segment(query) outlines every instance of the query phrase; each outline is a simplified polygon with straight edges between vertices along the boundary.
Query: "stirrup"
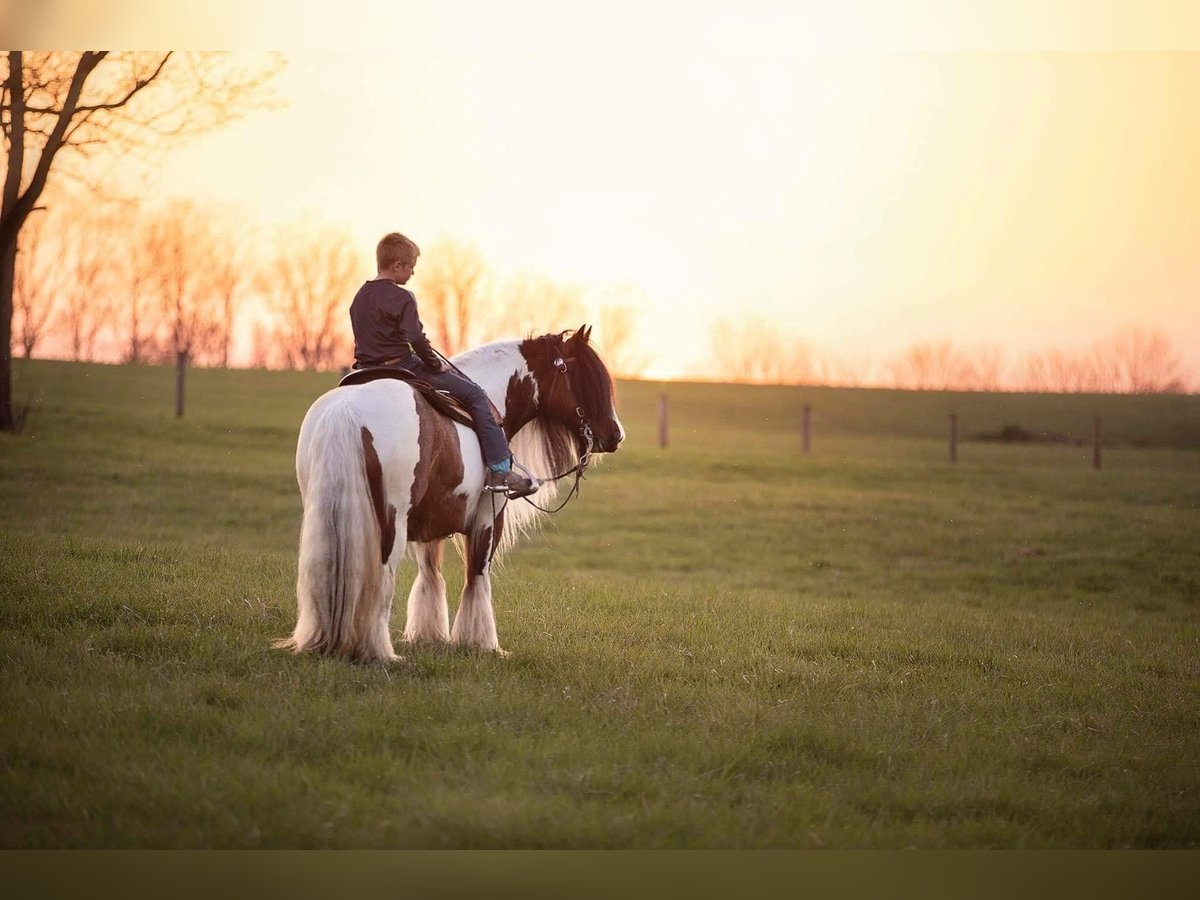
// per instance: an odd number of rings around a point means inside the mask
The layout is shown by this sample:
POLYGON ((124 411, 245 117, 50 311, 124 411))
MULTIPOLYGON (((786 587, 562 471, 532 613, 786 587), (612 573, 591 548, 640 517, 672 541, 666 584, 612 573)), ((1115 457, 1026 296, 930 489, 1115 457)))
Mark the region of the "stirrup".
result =
POLYGON ((494 493, 502 494, 511 499, 517 499, 533 495, 541 488, 541 482, 526 468, 518 463, 513 458, 509 474, 515 471, 524 474, 530 486, 523 489, 516 489, 505 484, 489 485, 485 476, 484 491, 494 493))
POLYGON ((535 479, 531 484, 530 488, 521 490, 509 489, 505 491, 505 496, 509 499, 515 500, 531 496, 537 493, 540 488, 540 485, 535 479))
POLYGON ((515 456, 511 460, 512 468, 521 472, 529 479, 531 486, 531 490, 517 492, 509 491, 508 496, 512 499, 517 499, 535 494, 539 491, 542 486, 541 481, 523 465, 516 461, 515 456))

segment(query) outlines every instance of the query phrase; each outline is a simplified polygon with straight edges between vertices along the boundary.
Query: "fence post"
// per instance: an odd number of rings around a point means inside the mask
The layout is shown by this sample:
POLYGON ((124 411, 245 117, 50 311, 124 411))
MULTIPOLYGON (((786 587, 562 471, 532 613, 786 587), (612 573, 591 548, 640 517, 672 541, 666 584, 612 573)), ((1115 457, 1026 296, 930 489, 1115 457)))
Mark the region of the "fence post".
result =
POLYGON ((1093 424, 1093 466, 1096 470, 1101 468, 1101 450, 1102 428, 1101 417, 1095 417, 1093 424))
POLYGON ((184 414, 185 382, 185 377, 188 359, 188 353, 185 351, 179 351, 176 355, 176 417, 181 418, 184 414))
POLYGON ((957 463, 958 453, 958 422, 956 413, 951 413, 949 417, 949 461, 953 463, 957 463))
POLYGON ((659 446, 662 448, 668 448, 668 401, 666 393, 661 393, 659 400, 658 414, 659 446))
POLYGON ((804 404, 802 414, 802 448, 804 454, 809 454, 811 450, 811 406, 808 404, 804 404))

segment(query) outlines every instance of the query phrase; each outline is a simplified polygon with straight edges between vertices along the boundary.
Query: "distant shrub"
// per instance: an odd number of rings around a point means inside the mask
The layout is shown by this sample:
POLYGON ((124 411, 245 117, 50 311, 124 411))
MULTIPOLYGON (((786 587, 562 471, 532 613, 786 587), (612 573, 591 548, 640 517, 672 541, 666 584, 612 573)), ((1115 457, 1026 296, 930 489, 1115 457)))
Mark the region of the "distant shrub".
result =
POLYGON ((1079 443, 1066 434, 1043 432, 1033 432, 1018 424, 1006 424, 996 431, 986 432, 981 432, 975 435, 975 440, 1009 443, 1051 443, 1060 444, 1079 443))

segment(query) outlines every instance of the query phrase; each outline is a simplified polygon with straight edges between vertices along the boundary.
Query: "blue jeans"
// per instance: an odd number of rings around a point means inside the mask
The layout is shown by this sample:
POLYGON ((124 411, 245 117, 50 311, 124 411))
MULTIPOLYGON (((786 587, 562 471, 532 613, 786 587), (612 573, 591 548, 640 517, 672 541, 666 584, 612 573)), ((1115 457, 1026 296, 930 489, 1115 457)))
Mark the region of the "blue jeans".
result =
POLYGON ((489 466, 510 460, 511 452, 501 426, 497 423, 492 405, 484 390, 472 381, 452 369, 445 372, 436 372, 414 355, 401 362, 400 367, 410 370, 419 378, 448 393, 462 404, 470 412, 480 444, 484 463, 489 466))

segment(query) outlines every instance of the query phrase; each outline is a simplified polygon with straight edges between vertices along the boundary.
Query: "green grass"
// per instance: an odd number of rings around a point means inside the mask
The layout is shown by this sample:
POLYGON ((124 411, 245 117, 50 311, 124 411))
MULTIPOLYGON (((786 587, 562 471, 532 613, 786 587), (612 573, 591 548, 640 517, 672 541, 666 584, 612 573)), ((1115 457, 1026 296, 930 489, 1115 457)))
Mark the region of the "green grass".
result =
MULTIPOLYGON (((508 559, 494 581, 500 639, 512 657, 401 648, 406 660, 386 670, 283 655, 267 647, 291 628, 299 510, 290 457, 302 412, 332 380, 319 374, 191 371, 187 418, 174 420, 169 370, 19 362, 16 396, 38 400, 24 435, 0 437, 0 847, 1190 847, 1200 846, 1200 398, 981 395, 637 383, 620 385, 627 446, 588 476, 582 497, 508 559), (1090 468, 1090 445, 1009 446, 966 439, 1005 424, 1088 437, 1094 415, 1105 419, 1104 469, 1090 468), (657 396, 671 395, 672 448, 655 447, 657 396), (964 437, 957 466, 946 462, 945 419, 958 411, 964 437), (814 453, 798 453, 799 408, 814 406, 814 453)), ((404 566, 393 630, 398 636, 412 565, 404 566)), ((455 594, 462 581, 452 558, 447 577, 455 594)))

